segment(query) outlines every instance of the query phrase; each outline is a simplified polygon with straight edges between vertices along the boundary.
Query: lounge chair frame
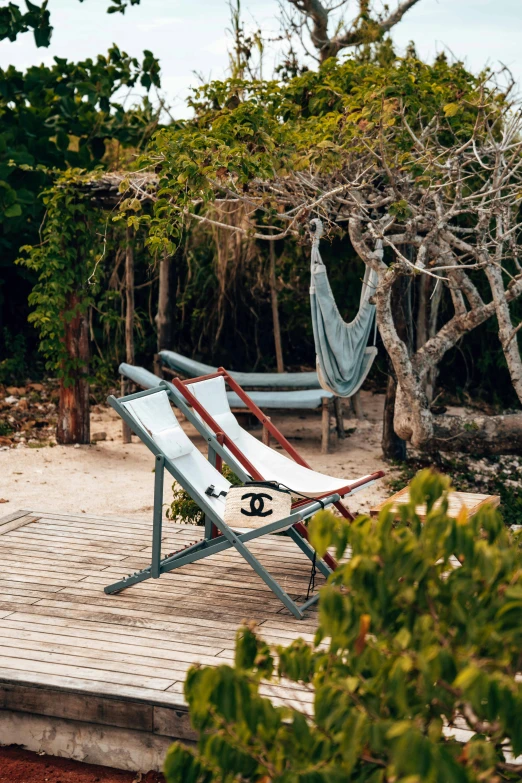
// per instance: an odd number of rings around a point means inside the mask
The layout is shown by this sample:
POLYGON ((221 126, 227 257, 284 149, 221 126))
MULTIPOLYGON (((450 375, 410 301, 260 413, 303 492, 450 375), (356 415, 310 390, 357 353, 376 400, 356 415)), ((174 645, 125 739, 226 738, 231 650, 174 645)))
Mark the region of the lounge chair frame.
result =
MULTIPOLYGON (((143 426, 131 416, 122 404, 143 397, 165 391, 178 403, 170 388, 166 385, 118 398, 112 395, 108 398, 108 402, 155 456, 155 476, 151 565, 106 587, 105 594, 117 593, 133 585, 151 578, 158 578, 163 574, 231 548, 235 548, 286 607, 296 618, 302 619, 306 610, 318 601, 319 593, 300 603, 293 600, 250 551, 246 546, 247 542, 269 534, 279 533, 289 536, 323 575, 327 577, 333 570, 324 560, 316 557, 316 552, 300 532, 299 525, 306 529, 302 523, 323 507, 339 501, 339 493, 332 493, 319 500, 306 501, 295 504, 290 515, 284 519, 242 532, 234 531, 217 515, 212 507, 190 481, 160 449, 143 426), (203 539, 179 551, 163 557, 161 553, 164 473, 166 469, 170 474, 201 508, 205 515, 205 534, 203 539)), ((219 437, 207 436, 210 460, 217 468, 224 459, 234 471, 246 478, 245 470, 225 451, 225 447, 230 450, 233 443, 223 432, 219 437)), ((187 405, 180 406, 186 415, 189 410, 187 405)), ((191 414, 190 418, 193 422, 195 417, 191 414)))

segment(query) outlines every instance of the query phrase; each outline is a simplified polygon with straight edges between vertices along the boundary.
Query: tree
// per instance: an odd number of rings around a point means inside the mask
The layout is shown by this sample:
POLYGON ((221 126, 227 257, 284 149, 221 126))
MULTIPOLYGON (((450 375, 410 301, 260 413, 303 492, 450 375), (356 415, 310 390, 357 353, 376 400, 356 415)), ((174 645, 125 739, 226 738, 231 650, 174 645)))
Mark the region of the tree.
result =
POLYGON ((315 516, 310 525, 310 537, 320 556, 332 545, 341 557, 350 546, 351 558, 334 572, 321 592, 318 631, 313 645, 298 639, 286 647, 269 648, 253 625, 238 630, 234 666, 194 667, 187 674, 185 689, 191 720, 200 737, 194 750, 178 743, 171 748, 164 763, 167 783, 226 783, 230 781, 285 783, 342 783, 478 783, 482 781, 519 780, 522 767, 512 762, 522 751, 522 682, 517 678, 522 664, 522 548, 520 535, 510 534, 497 513, 488 507, 469 520, 464 509, 456 520, 448 518, 448 479, 425 470, 411 482, 411 502, 401 510, 400 522, 387 506, 375 520, 364 516, 349 524, 326 511, 315 516), (262 682, 283 677, 308 689, 314 696, 312 715, 304 714, 292 707, 277 706, 259 694, 262 682), (467 730, 467 740, 458 743, 453 736, 455 726, 467 730), (426 504, 427 516, 423 524, 415 511, 418 504, 426 504))
POLYGON ((380 333, 393 366, 398 392, 394 421, 396 433, 418 448, 505 452, 521 449, 522 417, 518 414, 494 418, 433 415, 430 394, 439 361, 462 337, 492 317, 499 325, 498 335, 516 394, 522 401, 522 367, 511 306, 522 294, 522 268, 520 264, 520 190, 522 186, 522 117, 507 88, 503 91, 485 77, 473 77, 460 63, 450 64, 442 56, 430 67, 411 53, 386 65, 352 59, 341 65, 332 58, 315 73, 309 72, 284 84, 229 81, 205 86, 195 96, 196 119, 159 132, 148 152, 148 160, 159 173, 161 187, 149 227, 150 246, 172 246, 188 218, 263 241, 302 235, 310 215, 321 216, 333 229, 347 226, 353 248, 363 262, 377 271, 379 278, 375 299, 380 333), (406 277, 431 304, 432 312, 413 326, 415 337, 410 346, 399 333, 390 299, 395 282, 406 277), (205 206, 222 201, 242 202, 252 219, 251 227, 226 225, 205 212, 205 206), (379 238, 386 248, 383 260, 374 249, 379 238))
POLYGON ((357 0, 358 12, 347 24, 340 10, 346 7, 351 0, 322 0, 286 0, 299 15, 286 12, 284 4, 281 6, 286 28, 298 34, 303 43, 303 32, 307 31, 316 53, 316 59, 322 63, 330 57, 336 57, 342 50, 378 42, 390 31, 419 0, 401 0, 391 12, 387 4, 382 12, 377 11, 370 0, 357 0), (337 23, 332 33, 332 16, 341 13, 341 21, 337 23))
MULTIPOLYGON (((22 11, 19 2, 9 2, 7 7, 0 8, 0 41, 7 39, 14 42, 18 36, 31 30, 37 47, 48 47, 51 40, 53 29, 50 22, 50 13, 48 9, 48 0, 44 0, 40 6, 27 0, 25 0, 26 10, 22 11)), ((124 13, 127 6, 140 4, 140 0, 109 0, 110 4, 107 10, 108 14, 117 12, 124 13)))
MULTIPOLYGON (((4 317, 14 332, 22 331, 22 323, 27 317, 27 300, 37 307, 34 322, 41 326, 45 323, 44 302, 50 302, 50 293, 33 288, 42 266, 25 257, 19 267, 15 266, 21 244, 39 249, 45 208, 40 196, 60 172, 68 168, 93 169, 121 164, 129 154, 129 148, 139 152, 158 125, 159 111, 145 98, 140 106, 126 108, 116 94, 139 83, 147 90, 160 85, 158 60, 146 50, 142 62, 113 45, 107 55, 75 63, 56 57, 52 66, 32 66, 24 73, 11 66, 0 70, 0 112, 3 118, 0 133, 0 305, 0 328, 4 317)), ((74 223, 69 236, 65 230, 60 238, 60 221, 58 217, 54 225, 59 235, 48 244, 49 267, 43 275, 55 293, 55 304, 61 306, 52 339, 45 329, 41 332, 43 353, 50 369, 57 372, 61 380, 60 423, 58 435, 61 442, 88 442, 88 405, 89 345, 86 309, 91 294, 83 295, 76 273, 89 261, 75 256, 74 247, 63 248, 65 235, 74 243, 74 223), (70 389, 76 389, 78 422, 74 422, 65 414, 70 389), (69 359, 65 360, 61 347, 52 355, 57 337, 68 345, 69 359), (77 269, 66 271, 61 264, 66 259, 77 269), (62 242, 62 260, 57 251, 62 242)), ((41 7, 27 2, 27 14, 22 14, 18 4, 9 3, 7 8, 0 9, 0 36, 14 40, 19 33, 33 29, 37 45, 48 46, 52 30, 46 2, 41 7)), ((78 237, 96 223, 87 217, 77 225, 78 237)), ((113 10, 125 10, 126 2, 115 2, 113 10)), ((7 343, 11 331, 6 328, 0 334, 7 343)), ((72 212, 76 202, 71 199, 72 212)))

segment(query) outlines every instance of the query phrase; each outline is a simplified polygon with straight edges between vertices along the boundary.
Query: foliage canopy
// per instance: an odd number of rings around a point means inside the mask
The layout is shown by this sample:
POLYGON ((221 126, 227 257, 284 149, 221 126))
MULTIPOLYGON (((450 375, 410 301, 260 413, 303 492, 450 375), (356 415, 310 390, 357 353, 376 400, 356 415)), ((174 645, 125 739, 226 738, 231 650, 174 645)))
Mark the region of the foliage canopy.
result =
MULTIPOLYGON (((32 31, 36 46, 41 47, 48 47, 51 40, 53 29, 48 8, 48 0, 44 0, 41 5, 25 0, 26 11, 22 9, 20 2, 10 2, 4 7, 0 8, 0 41, 7 39, 14 42, 20 34, 32 31)), ((139 4, 141 0, 109 0, 108 13, 125 13, 126 6, 139 4)))
MULTIPOLYGON (((414 167, 414 159, 409 154, 413 145, 411 136, 399 118, 405 116, 414 130, 441 117, 440 137, 450 145, 454 138, 467 138, 473 132, 484 98, 480 79, 469 73, 461 63, 450 63, 441 55, 432 66, 421 62, 413 51, 405 57, 382 61, 351 59, 343 63, 331 58, 316 72, 309 71, 285 83, 231 80, 204 85, 195 92, 191 104, 195 111, 195 119, 164 128, 156 134, 142 162, 155 167, 161 183, 151 227, 151 242, 154 246, 167 237, 178 241, 186 212, 199 214, 204 206, 219 197, 240 197, 258 211, 255 216, 266 224, 278 219, 283 232, 295 231, 297 222, 290 191, 299 199, 299 173, 327 179, 328 185, 341 184, 346 164, 359 153, 385 146, 393 159, 400 150, 403 168, 414 167), (292 181, 277 200, 272 190, 263 188, 262 182, 288 178, 292 181)), ((420 185, 435 173, 414 171, 420 185)), ((502 102, 503 94, 490 92, 487 97, 491 103, 502 102)))
MULTIPOLYGON (((55 197, 42 196, 64 169, 68 169, 67 182, 81 178, 77 167, 88 170, 127 163, 128 149, 141 150, 158 123, 158 113, 146 98, 140 106, 126 107, 121 97, 121 89, 130 89, 140 82, 146 89, 159 85, 159 63, 150 51, 146 51, 141 62, 113 45, 107 54, 75 63, 57 57, 51 66, 39 65, 22 72, 12 66, 0 70, 0 113, 3 117, 0 132, 0 310, 0 331, 4 317, 13 333, 22 332, 27 313, 27 300, 40 269, 37 264, 14 267, 21 245, 31 245, 39 256, 54 252, 56 244, 64 247, 59 228, 63 216, 64 225, 74 218, 75 198, 61 199, 62 182, 57 182, 55 197), (49 197, 49 221, 58 231, 51 244, 40 247, 40 229, 45 212, 43 200, 49 197), (62 217, 57 214, 58 207, 65 212, 62 217)), ((73 251, 69 249, 61 259, 52 256, 40 285, 50 283, 46 296, 49 304, 56 294, 56 303, 46 316, 45 312, 33 316, 33 321, 40 324, 63 300, 66 282, 77 275, 77 270, 49 278, 50 270, 60 268, 73 251)), ((94 224, 101 219, 99 212, 84 205, 85 218, 94 224)), ((39 295, 32 293, 32 304, 36 303, 39 295)), ((44 229, 47 238, 50 230, 44 229)), ((70 238, 74 245, 74 233, 70 238)))

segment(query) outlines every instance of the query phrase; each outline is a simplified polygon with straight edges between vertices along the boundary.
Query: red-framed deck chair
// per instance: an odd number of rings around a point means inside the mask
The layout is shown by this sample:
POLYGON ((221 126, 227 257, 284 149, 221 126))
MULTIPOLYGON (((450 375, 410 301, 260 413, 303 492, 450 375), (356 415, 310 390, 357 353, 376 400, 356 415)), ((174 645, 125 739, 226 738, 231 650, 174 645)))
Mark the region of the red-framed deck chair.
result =
MULTIPOLYGON (((344 498, 372 484, 384 475, 383 470, 354 479, 333 477, 313 470, 304 459, 224 368, 219 368, 217 373, 183 381, 175 378, 170 385, 165 384, 173 401, 206 439, 212 452, 220 455, 240 478, 280 482, 295 492, 322 499, 333 492, 344 498), (287 453, 288 457, 257 439, 241 427, 229 406, 226 393, 226 384, 240 397, 250 411, 262 424, 287 453)), ((354 515, 339 501, 334 505, 345 518, 353 521, 354 515)), ((303 537, 308 538, 305 525, 298 525, 297 530, 303 537)), ((327 561, 332 569, 337 564, 327 555, 327 561)), ((306 502, 301 500, 294 507, 306 502)))

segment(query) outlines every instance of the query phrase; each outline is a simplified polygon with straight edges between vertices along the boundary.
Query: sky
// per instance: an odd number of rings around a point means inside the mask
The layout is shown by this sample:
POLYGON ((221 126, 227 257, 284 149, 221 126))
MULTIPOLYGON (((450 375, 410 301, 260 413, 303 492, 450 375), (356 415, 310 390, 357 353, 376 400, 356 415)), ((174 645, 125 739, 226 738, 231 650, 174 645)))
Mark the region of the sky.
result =
MULTIPOLYGON (((182 117, 191 114, 184 103, 191 87, 198 85, 198 74, 204 79, 225 77, 227 73, 230 37, 226 30, 230 26, 228 0, 141 0, 141 5, 128 9, 125 15, 104 13, 109 0, 49 0, 54 33, 50 48, 37 50, 31 33, 20 36, 16 42, 1 42, 0 47, 0 68, 11 64, 20 69, 43 62, 51 65, 54 56, 80 60, 104 52, 114 43, 129 54, 140 58, 143 49, 149 49, 159 58, 162 69, 162 96, 170 107, 172 116, 182 117)), ((522 0, 421 0, 391 32, 397 49, 401 52, 413 40, 420 55, 430 61, 440 50, 464 61, 471 70, 480 71, 486 64, 497 68, 501 63, 510 67, 518 81, 522 86, 522 0)), ((278 0, 242 0, 243 16, 247 26, 278 34, 278 0)), ((270 77, 280 44, 268 45, 264 61, 264 74, 270 77)), ((396 0, 388 0, 390 7, 395 7, 396 0)), ((0 0, 0 7, 8 1, 0 0)))

